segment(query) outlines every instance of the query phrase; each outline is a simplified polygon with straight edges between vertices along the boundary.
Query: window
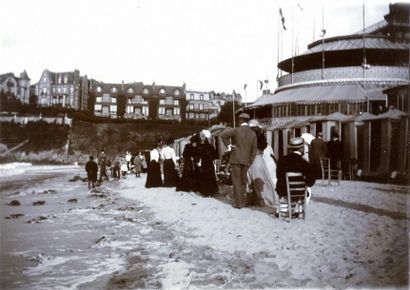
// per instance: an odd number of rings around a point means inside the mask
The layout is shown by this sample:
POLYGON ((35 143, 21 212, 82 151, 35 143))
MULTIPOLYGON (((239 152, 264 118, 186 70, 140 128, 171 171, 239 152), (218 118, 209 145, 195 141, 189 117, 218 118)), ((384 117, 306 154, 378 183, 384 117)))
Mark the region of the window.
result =
POLYGON ((102 109, 102 105, 100 104, 95 104, 94 109, 96 111, 101 111, 102 109))
POLYGON ((47 89, 45 88, 43 88, 43 94, 47 94, 47 89))
POLYGON ((66 94, 67 92, 67 88, 65 86, 63 89, 63 93, 66 94))
POLYGON ((117 91, 118 91, 116 87, 113 87, 112 90, 113 93, 117 93, 117 91))
POLYGON ((43 83, 46 83, 47 82, 47 78, 46 75, 43 79, 43 83))
POLYGON ((174 105, 177 106, 179 105, 179 100, 174 100, 174 105))
POLYGON ((117 98, 113 97, 111 97, 111 103, 117 103, 117 98))
POLYGON ((159 107, 158 110, 158 114, 163 115, 165 114, 165 108, 163 107, 159 107))
POLYGON ((67 83, 68 81, 68 77, 66 75, 64 78, 64 83, 67 83))
POLYGON ((58 83, 61 84, 62 80, 61 76, 59 76, 58 79, 58 83))
POLYGON ((143 106, 142 111, 143 115, 148 115, 149 114, 149 110, 148 106, 143 106))
POLYGON ((194 104, 190 104, 189 107, 190 110, 193 110, 194 108, 194 104))
POLYGON ((74 87, 71 87, 70 90, 71 93, 75 92, 74 91, 74 87))
POLYGON ((210 99, 208 94, 205 94, 204 96, 204 100, 209 101, 209 99, 210 99))
POLYGON ((144 88, 143 93, 144 94, 146 95, 149 94, 149 90, 146 88, 144 88))
POLYGON ((140 113, 141 115, 141 108, 138 108, 138 107, 134 109, 134 113, 139 115, 140 113))
POLYGON ((200 96, 199 98, 199 95, 195 95, 194 98, 194 100, 199 100, 200 96))
POLYGON ((162 88, 162 90, 161 88, 159 93, 161 94, 165 94, 165 89, 162 88))
POLYGON ((202 94, 200 94, 199 98, 200 96, 200 100, 204 100, 204 95, 202 94))
POLYGON ((134 107, 132 106, 127 106, 127 113, 131 114, 134 113, 134 107))
POLYGON ((194 94, 190 94, 190 99, 194 100, 192 99, 194 99, 194 94))
POLYGON ((134 92, 133 88, 129 88, 128 91, 128 93, 133 93, 134 92))
POLYGON ((115 113, 117 112, 117 106, 115 105, 110 105, 110 112, 115 113))
POLYGON ((97 97, 96 98, 96 102, 98 103, 102 102, 102 98, 103 97, 99 96, 97 97))
POLYGON ((173 109, 169 108, 170 109, 166 109, 166 113, 164 113, 168 116, 172 116, 173 114, 173 109))
POLYGON ((165 104, 165 100, 164 99, 160 99, 159 102, 159 104, 164 105, 165 104))
POLYGON ((97 92, 101 92, 102 90, 102 89, 99 85, 97 88, 97 92))
POLYGON ((180 91, 178 89, 174 91, 174 95, 177 96, 181 95, 180 94, 180 91))
POLYGON ((202 110, 200 111, 204 110, 204 104, 199 104, 199 110, 202 110))
POLYGON ((174 115, 180 115, 180 108, 174 108, 174 115))
POLYGON ((57 91, 57 89, 55 88, 53 88, 53 93, 56 93, 57 91))

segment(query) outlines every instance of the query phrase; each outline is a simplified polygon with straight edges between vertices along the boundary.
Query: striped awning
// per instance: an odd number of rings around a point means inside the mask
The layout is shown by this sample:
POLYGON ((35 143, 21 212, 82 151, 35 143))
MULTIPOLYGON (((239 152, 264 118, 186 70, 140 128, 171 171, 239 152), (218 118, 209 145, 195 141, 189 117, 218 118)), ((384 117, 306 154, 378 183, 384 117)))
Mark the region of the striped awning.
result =
POLYGON ((385 100, 385 94, 380 90, 374 90, 376 89, 369 90, 365 89, 361 84, 353 84, 347 85, 333 85, 325 86, 303 87, 281 91, 275 94, 263 95, 251 105, 246 108, 254 108, 269 105, 284 103, 291 103, 306 104, 330 102, 338 102, 342 101, 349 102, 363 102, 367 100, 385 100))

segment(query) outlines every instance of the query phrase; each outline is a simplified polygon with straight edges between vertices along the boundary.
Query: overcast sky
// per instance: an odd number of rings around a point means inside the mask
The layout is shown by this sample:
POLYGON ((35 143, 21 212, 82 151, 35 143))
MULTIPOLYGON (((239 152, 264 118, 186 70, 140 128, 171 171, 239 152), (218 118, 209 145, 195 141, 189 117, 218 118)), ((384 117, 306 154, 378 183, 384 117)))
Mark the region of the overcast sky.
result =
MULTIPOLYGON (((151 84, 154 80, 157 84, 172 85, 187 84, 187 88, 193 90, 238 92, 244 95, 244 84, 248 84, 247 91, 247 101, 255 100, 257 93, 257 81, 269 79, 269 88, 274 91, 276 84, 278 49, 279 8, 282 8, 287 30, 283 31, 281 60, 291 56, 292 31, 299 44, 299 52, 305 51, 312 40, 318 40, 322 26, 322 1, 226 0, 35 0, 0 0, 0 73, 13 72, 17 74, 26 69, 33 83, 37 83, 44 68, 58 72, 79 69, 81 74, 105 82, 127 82, 140 81, 151 84)), ((327 37, 357 32, 362 29, 362 1, 329 1, 323 1, 324 23, 327 37)), ((366 25, 381 21, 388 10, 389 0, 372 0, 365 3, 366 25)))

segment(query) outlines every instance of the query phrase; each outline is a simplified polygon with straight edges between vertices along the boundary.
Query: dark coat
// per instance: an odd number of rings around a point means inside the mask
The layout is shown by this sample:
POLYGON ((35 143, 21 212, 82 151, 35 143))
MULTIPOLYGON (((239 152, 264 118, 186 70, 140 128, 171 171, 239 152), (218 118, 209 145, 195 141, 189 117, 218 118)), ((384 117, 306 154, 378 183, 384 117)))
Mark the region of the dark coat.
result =
POLYGON ((201 165, 198 169, 198 189, 201 194, 207 196, 211 196, 217 193, 218 191, 215 169, 213 161, 217 158, 217 154, 213 146, 206 142, 206 143, 198 145, 198 156, 200 160, 201 165))
POLYGON ((253 130, 246 126, 242 126, 237 128, 226 128, 220 135, 225 146, 229 145, 231 139, 231 144, 237 147, 231 152, 230 157, 230 164, 236 164, 250 166, 255 158, 257 153, 257 136, 253 130))
POLYGON ((320 160, 326 157, 326 143, 320 138, 316 138, 312 140, 312 141, 309 148, 309 162, 315 165, 320 165, 320 160))
POLYGON ((298 172, 302 173, 305 178, 306 185, 310 187, 315 183, 315 176, 311 166, 301 155, 292 152, 285 156, 283 156, 279 159, 276 172, 278 181, 277 180, 276 190, 280 198, 281 196, 287 196, 286 173, 289 172, 298 172))
POLYGON ((199 156, 198 147, 193 147, 190 143, 185 146, 183 154, 183 169, 182 176, 177 186, 177 191, 197 191, 198 187, 198 176, 197 168, 195 165, 199 160, 199 156))
POLYGON ((86 164, 85 169, 87 173, 87 176, 90 181, 96 181, 97 179, 98 166, 96 162, 92 160, 89 160, 86 164))
POLYGON ((327 157, 331 158, 330 159, 331 168, 334 169, 338 169, 338 167, 337 163, 343 159, 343 146, 341 141, 339 140, 332 140, 327 143, 327 157))

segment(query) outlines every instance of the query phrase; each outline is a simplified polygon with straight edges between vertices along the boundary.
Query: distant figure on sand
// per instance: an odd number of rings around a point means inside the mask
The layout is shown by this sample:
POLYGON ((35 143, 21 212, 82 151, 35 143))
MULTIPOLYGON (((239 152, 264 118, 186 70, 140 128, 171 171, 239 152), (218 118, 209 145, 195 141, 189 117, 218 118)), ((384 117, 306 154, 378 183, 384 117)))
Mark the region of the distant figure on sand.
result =
POLYGON ((247 176, 249 167, 253 162, 257 153, 257 139, 256 135, 249 127, 247 122, 250 120, 249 114, 243 113, 239 115, 239 121, 240 127, 235 128, 226 128, 220 135, 225 146, 231 145, 232 151, 230 155, 231 172, 232 178, 234 198, 234 208, 241 208, 247 206, 246 189, 247 191, 247 176))
POLYGON ((174 141, 173 137, 169 137, 166 141, 166 145, 162 148, 162 154, 164 158, 164 164, 163 168, 164 172, 164 186, 167 187, 176 187, 179 177, 178 178, 177 165, 176 154, 174 149, 170 146, 174 143, 174 141))
MULTIPOLYGON (((287 197, 286 173, 289 172, 296 172, 301 173, 304 177, 307 186, 310 187, 315 183, 315 178, 314 173, 310 164, 302 157, 304 152, 304 140, 300 137, 290 139, 288 147, 291 151, 289 154, 280 158, 277 165, 277 177, 278 179, 276 189, 278 194, 281 199, 287 197)), ((310 198, 310 193, 307 197, 310 198)))
POLYGON ((315 174, 315 178, 320 178, 322 177, 321 168, 321 160, 326 157, 326 144, 322 138, 324 136, 323 135, 320 131, 317 135, 317 138, 313 139, 310 144, 309 153, 309 161, 315 174))
POLYGON ((198 146, 198 154, 199 160, 197 164, 198 170, 198 189, 201 195, 209 197, 214 195, 218 193, 218 189, 215 171, 214 160, 217 159, 217 154, 214 148, 211 144, 211 135, 210 131, 206 130, 202 130, 200 133, 200 143, 198 146))
POLYGON ((162 187, 163 185, 161 174, 160 161, 162 159, 161 154, 162 141, 158 140, 156 144, 156 148, 153 149, 150 153, 150 161, 148 167, 148 172, 145 186, 146 188, 157 187, 162 187))
POLYGON ((102 148, 99 159, 100 172, 100 176, 99 181, 102 182, 102 178, 105 177, 108 181, 109 179, 109 178, 106 172, 107 162, 107 157, 105 152, 102 148))
POLYGON ((130 152, 128 151, 127 151, 125 156, 127 171, 130 171, 131 170, 131 166, 132 156, 130 152))
POLYGON ((93 189, 97 180, 98 166, 96 162, 94 160, 94 156, 90 155, 92 156, 89 156, 89 160, 86 164, 85 169, 87 173, 88 186, 89 190, 91 187, 91 185, 93 189))
POLYGON ((136 177, 140 177, 142 164, 142 155, 139 151, 135 156, 133 161, 134 167, 134 172, 136 177))

